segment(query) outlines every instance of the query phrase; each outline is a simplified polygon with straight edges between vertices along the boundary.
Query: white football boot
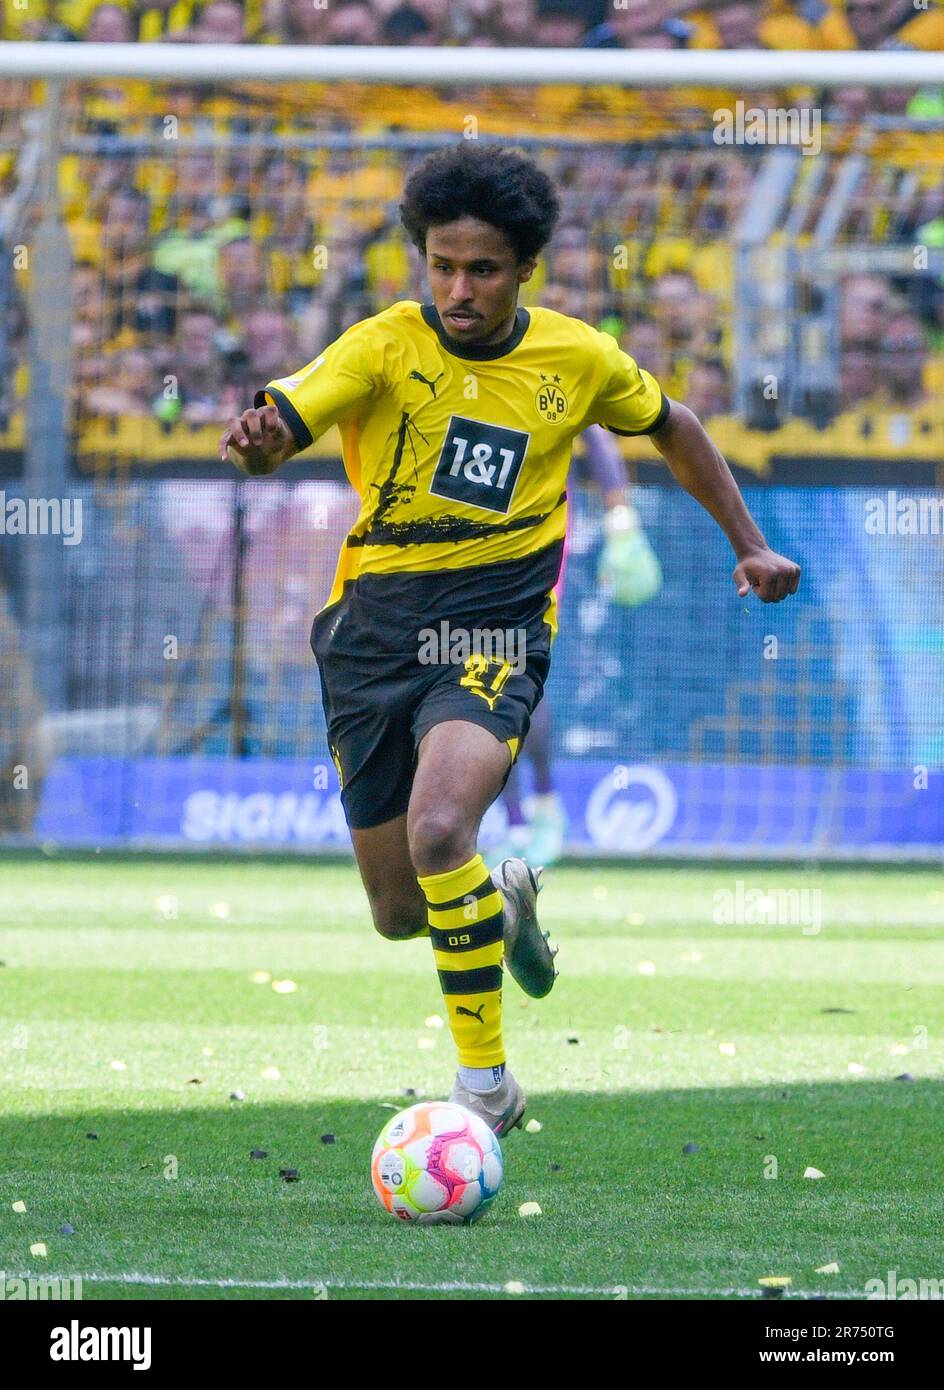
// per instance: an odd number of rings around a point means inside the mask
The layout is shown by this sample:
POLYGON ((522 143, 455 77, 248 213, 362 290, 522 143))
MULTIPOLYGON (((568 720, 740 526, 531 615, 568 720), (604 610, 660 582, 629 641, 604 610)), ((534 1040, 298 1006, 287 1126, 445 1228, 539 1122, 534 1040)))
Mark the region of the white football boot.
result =
POLYGON ((534 998, 544 998, 550 991, 558 974, 553 963, 558 950, 548 946, 549 933, 542 933, 537 920, 536 903, 540 887, 541 867, 534 873, 522 859, 511 858, 503 861, 491 874, 493 884, 502 897, 504 906, 504 961, 513 977, 525 993, 534 998))
POLYGON ((520 1127, 526 1106, 526 1100, 516 1080, 506 1067, 502 1080, 495 1090, 484 1093, 469 1090, 457 1076, 449 1098, 451 1103, 458 1105, 479 1116, 498 1137, 502 1137, 515 1127, 520 1127))

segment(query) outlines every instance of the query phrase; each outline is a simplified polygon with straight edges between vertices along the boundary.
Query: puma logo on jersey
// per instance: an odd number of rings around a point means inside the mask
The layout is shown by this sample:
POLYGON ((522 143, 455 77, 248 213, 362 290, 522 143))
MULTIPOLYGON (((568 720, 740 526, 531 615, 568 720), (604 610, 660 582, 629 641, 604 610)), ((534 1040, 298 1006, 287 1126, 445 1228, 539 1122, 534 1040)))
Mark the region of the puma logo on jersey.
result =
POLYGON ((467 1016, 476 1019, 480 1024, 484 1024, 484 1019, 481 1015, 484 1008, 484 1003, 475 1011, 470 1010, 464 1006, 456 1006, 456 1015, 467 1016))
POLYGON ((435 379, 431 380, 427 378, 417 370, 413 370, 410 374, 410 379, 415 379, 420 381, 427 385, 431 391, 433 398, 436 399, 436 385, 445 373, 441 372, 435 379))

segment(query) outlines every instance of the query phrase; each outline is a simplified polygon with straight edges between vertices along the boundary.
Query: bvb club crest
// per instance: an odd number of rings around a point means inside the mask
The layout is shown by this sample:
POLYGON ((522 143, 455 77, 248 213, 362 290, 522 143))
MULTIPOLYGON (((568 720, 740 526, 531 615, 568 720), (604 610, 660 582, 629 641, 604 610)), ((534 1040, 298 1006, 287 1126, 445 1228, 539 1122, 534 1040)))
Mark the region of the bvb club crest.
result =
POLYGON ((541 385, 535 397, 536 408, 541 416, 550 423, 558 423, 564 419, 568 410, 568 400, 560 385, 560 375, 554 375, 551 379, 541 373, 541 385))

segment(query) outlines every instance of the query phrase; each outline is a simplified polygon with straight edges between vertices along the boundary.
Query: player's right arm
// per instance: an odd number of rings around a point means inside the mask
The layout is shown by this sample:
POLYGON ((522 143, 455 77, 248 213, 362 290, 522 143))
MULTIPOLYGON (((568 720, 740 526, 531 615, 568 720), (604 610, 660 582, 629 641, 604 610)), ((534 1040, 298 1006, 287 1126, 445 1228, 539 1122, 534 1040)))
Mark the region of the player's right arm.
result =
POLYGON ((281 463, 306 448, 332 426, 357 415, 373 396, 383 389, 382 353, 374 320, 368 319, 352 326, 316 358, 293 375, 273 380, 256 393, 253 407, 230 420, 221 440, 221 455, 249 474, 272 473, 281 463))

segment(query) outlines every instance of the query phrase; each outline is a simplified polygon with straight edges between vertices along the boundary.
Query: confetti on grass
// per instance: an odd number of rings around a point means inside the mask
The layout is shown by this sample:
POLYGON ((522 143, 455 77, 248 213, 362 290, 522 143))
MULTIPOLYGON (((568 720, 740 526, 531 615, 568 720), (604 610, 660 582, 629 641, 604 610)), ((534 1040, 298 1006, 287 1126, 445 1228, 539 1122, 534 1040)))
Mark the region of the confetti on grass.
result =
POLYGON ((35 1257, 46 1258, 48 1253, 45 1243, 39 1242, 30 1246, 30 1254, 35 1257))
POLYGON ((17 1200, 12 1203, 12 1209, 14 1212, 22 1214, 26 1212, 26 1204, 21 1200, 17 1200))
POLYGON ((523 1295, 526 1291, 526 1287, 522 1282, 515 1280, 506 1282, 504 1286, 504 1291, 509 1294, 514 1295, 523 1295))
POLYGON ((817 1274, 834 1275, 839 1273, 839 1266, 838 1262, 831 1262, 815 1269, 817 1274))
POLYGON ((520 1204, 518 1211, 519 1217, 525 1218, 542 1215, 542 1210, 539 1204, 533 1200, 520 1204))
POLYGON ((805 1179, 821 1179, 825 1176, 823 1172, 814 1167, 808 1166, 805 1170, 803 1175, 805 1179))

